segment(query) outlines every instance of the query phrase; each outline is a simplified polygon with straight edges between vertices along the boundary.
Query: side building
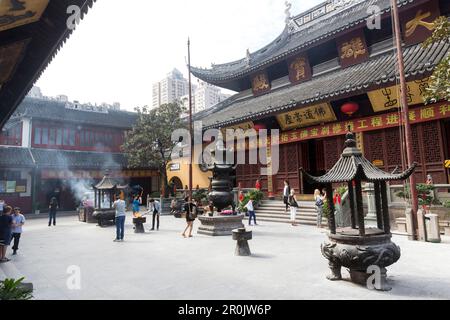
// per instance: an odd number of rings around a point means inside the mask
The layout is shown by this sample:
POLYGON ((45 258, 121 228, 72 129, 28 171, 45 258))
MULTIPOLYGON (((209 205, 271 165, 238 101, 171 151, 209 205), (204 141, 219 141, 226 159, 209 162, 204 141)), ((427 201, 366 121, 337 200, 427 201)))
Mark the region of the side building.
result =
POLYGON ((0 137, 0 199, 20 208, 27 214, 40 210, 45 210, 51 197, 57 197, 61 210, 74 211, 91 185, 100 180, 107 171, 117 182, 132 186, 139 185, 144 188, 144 196, 159 191, 159 172, 150 168, 128 169, 126 158, 121 149, 126 133, 131 129, 137 118, 135 113, 120 111, 102 106, 83 105, 59 100, 39 99, 26 97, 11 118, 4 127, 0 137))

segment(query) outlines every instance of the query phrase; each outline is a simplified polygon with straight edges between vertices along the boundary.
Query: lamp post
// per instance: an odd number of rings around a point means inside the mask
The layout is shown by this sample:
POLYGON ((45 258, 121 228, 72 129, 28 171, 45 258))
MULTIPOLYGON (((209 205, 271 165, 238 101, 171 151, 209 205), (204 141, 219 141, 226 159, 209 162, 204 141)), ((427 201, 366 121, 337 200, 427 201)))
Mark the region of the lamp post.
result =
MULTIPOLYGON (((396 0, 391 0, 392 12, 394 20, 394 34, 397 51, 400 83, 401 89, 401 103, 403 107, 403 121, 405 129, 405 135, 408 163, 409 167, 413 166, 414 160, 412 133, 409 117, 409 108, 407 98, 407 87, 404 66, 404 61, 403 56, 400 23, 399 14, 396 0)), ((410 240, 419 240, 418 229, 418 217, 417 213, 418 209, 418 195, 416 187, 416 181, 415 176, 413 173, 410 177, 410 187, 411 195, 413 228, 411 238, 410 240)))

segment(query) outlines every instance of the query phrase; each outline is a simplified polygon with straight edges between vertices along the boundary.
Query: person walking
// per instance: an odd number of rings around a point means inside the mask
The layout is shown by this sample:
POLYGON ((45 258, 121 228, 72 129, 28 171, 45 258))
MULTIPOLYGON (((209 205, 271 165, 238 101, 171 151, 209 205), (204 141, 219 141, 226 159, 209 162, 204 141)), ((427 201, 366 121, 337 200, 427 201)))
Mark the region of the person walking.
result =
POLYGON ((123 242, 124 240, 124 232, 126 216, 126 202, 119 195, 119 199, 114 202, 113 207, 115 210, 116 235, 114 242, 123 242))
POLYGON ((50 201, 49 208, 49 221, 48 226, 50 227, 53 222, 53 226, 56 226, 56 215, 57 211, 59 208, 58 202, 56 198, 57 197, 52 197, 50 201))
POLYGON ((25 223, 25 217, 22 215, 21 210, 19 207, 15 207, 17 208, 14 208, 14 213, 12 216, 12 239, 14 240, 12 249, 13 251, 13 255, 16 255, 19 248, 19 244, 22 233, 22 228, 25 223))
POLYGON ((314 198, 316 211, 317 213, 317 227, 320 228, 321 228, 322 224, 323 208, 324 203, 323 198, 319 189, 316 189, 314 193, 314 198))
POLYGON ((188 237, 193 237, 192 234, 193 228, 193 224, 196 218, 197 212, 197 208, 195 204, 191 201, 189 197, 185 198, 184 210, 186 214, 186 219, 187 225, 182 235, 185 239, 187 237, 186 233, 189 229, 189 233, 188 237))
POLYGON ((289 183, 286 179, 284 182, 283 200, 284 204, 286 205, 285 212, 287 213, 289 206, 288 198, 289 198, 291 192, 291 188, 289 183))
POLYGON ((296 220, 297 208, 299 207, 295 193, 295 189, 292 189, 288 198, 288 202, 290 207, 290 218, 292 226, 298 226, 298 223, 297 225, 296 220))
POLYGON ((254 209, 254 205, 253 201, 254 201, 252 197, 251 197, 245 207, 246 207, 249 215, 249 226, 251 226, 252 218, 253 218, 255 227, 257 224, 256 219, 256 215, 254 209))
POLYGON ((150 206, 150 212, 154 213, 153 214, 152 221, 152 229, 150 230, 154 231, 155 229, 155 218, 157 221, 157 231, 159 231, 160 221, 161 207, 160 202, 152 198, 152 199, 149 200, 150 206))
POLYGON ((6 206, 4 209, 3 213, 0 217, 0 263, 2 263, 10 261, 6 256, 6 252, 9 245, 10 245, 12 233, 12 228, 13 220, 11 215, 12 209, 10 206, 6 206))

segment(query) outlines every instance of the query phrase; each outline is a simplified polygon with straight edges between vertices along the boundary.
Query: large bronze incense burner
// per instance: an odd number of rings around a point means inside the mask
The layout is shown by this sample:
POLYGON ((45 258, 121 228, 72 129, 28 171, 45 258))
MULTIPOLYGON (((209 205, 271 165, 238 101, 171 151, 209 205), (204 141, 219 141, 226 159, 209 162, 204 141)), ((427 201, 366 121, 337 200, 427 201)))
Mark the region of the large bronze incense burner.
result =
POLYGON ((349 132, 346 137, 345 148, 341 157, 333 168, 322 177, 313 177, 302 169, 303 173, 311 183, 318 184, 326 186, 329 211, 328 223, 330 232, 327 240, 321 247, 323 256, 328 259, 331 273, 327 278, 333 281, 342 279, 341 267, 349 268, 351 278, 353 282, 366 285, 369 277, 374 272, 378 271, 379 285, 378 290, 390 290, 387 281, 386 268, 397 262, 401 255, 400 248, 392 240, 387 192, 387 181, 393 181, 406 180, 415 170, 416 164, 401 174, 393 174, 385 172, 376 167, 362 155, 362 152, 358 149, 354 134, 349 132), (333 184, 339 184, 346 183, 348 187, 351 213, 351 227, 337 229, 335 221, 335 210, 333 200, 333 184), (362 181, 374 183, 377 222, 377 226, 372 228, 366 228, 364 217, 362 190, 362 181))

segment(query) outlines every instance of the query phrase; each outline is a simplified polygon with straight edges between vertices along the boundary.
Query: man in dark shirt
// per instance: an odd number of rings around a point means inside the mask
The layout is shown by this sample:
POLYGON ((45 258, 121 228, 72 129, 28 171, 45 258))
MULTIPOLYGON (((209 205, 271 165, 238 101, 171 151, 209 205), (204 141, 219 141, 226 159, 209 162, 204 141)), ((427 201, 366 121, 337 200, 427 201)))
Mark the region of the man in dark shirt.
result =
POLYGON ((11 214, 12 210, 13 209, 9 206, 5 208, 3 213, 0 217, 0 263, 11 261, 7 258, 6 257, 6 253, 7 249, 10 244, 11 240, 11 233, 13 220, 11 214))

